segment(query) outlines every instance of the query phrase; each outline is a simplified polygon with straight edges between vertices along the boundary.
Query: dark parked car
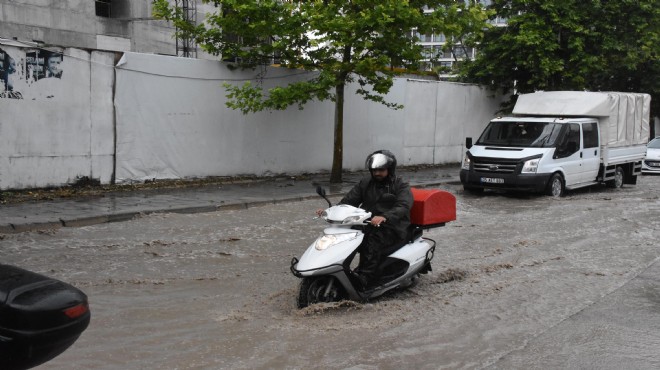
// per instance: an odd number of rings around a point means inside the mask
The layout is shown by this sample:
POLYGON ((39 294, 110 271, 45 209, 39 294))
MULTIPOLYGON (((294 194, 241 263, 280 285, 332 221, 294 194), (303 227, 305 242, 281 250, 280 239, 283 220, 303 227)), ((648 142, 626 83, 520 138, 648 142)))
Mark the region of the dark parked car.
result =
POLYGON ((78 289, 66 283, 17 267, 0 264, 0 369, 27 369, 43 363, 59 355, 74 343, 89 324, 91 316, 86 295, 78 289))

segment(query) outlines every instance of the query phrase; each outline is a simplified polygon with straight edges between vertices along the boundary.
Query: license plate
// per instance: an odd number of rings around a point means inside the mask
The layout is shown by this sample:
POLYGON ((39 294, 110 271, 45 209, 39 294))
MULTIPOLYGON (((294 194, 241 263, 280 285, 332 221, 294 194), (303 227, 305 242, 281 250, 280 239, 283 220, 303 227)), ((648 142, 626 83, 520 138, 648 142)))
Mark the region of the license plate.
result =
POLYGON ((481 180, 482 183, 492 183, 499 184, 504 183, 504 179, 502 178, 496 178, 482 177, 481 180))

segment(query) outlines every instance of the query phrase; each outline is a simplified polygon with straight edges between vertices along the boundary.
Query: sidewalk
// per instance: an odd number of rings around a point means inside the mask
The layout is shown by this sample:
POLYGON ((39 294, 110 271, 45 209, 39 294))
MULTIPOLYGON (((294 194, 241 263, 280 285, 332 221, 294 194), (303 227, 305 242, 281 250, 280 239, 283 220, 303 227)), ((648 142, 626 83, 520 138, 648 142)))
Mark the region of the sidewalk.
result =
MULTIPOLYGON (((210 212, 225 209, 239 209, 264 204, 271 204, 286 201, 297 201, 317 197, 315 190, 317 184, 325 187, 330 195, 344 195, 359 179, 365 173, 345 173, 341 184, 329 184, 329 174, 319 174, 303 181, 296 181, 295 176, 290 179, 274 178, 239 184, 227 184, 193 188, 144 190, 132 192, 110 193, 95 197, 28 202, 16 204, 0 205, 0 233, 13 233, 34 230, 43 230, 64 227, 77 227, 109 222, 129 220, 140 214, 155 213, 187 213, 210 212)), ((425 168, 397 168, 397 174, 407 180, 413 187, 429 187, 459 181, 459 164, 436 166, 425 168)))

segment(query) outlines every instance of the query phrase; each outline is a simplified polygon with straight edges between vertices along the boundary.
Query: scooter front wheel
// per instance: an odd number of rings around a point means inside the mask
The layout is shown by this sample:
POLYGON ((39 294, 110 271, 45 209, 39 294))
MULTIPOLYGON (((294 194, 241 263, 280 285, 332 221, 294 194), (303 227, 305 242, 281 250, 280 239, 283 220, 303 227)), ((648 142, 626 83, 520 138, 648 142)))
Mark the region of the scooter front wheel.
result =
POLYGON ((328 302, 337 302, 347 298, 344 289, 334 276, 321 276, 319 277, 306 277, 302 279, 300 286, 298 298, 297 302, 298 308, 304 308, 315 303, 328 302))

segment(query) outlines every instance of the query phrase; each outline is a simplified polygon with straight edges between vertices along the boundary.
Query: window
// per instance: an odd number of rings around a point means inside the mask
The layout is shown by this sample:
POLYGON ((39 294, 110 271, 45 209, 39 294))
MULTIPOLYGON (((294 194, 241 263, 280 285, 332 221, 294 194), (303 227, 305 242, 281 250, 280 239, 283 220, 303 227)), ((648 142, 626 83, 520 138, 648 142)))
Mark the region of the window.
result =
POLYGON ((111 14, 111 0, 95 0, 95 12, 96 16, 109 18, 111 14))
POLYGON ((457 58, 463 58, 467 57, 467 51, 466 47, 460 46, 461 45, 457 45, 453 47, 453 55, 457 58))
POLYGON ((576 148, 575 149, 576 152, 580 147, 580 138, 579 125, 575 124, 570 124, 570 130, 568 136, 568 142, 571 143, 575 143, 576 148))
POLYGON ((432 36, 429 34, 419 34, 419 41, 422 42, 431 42, 432 40, 432 36))
POLYGON ((568 157, 577 152, 580 148, 580 125, 576 123, 571 123, 563 127, 560 142, 555 151, 554 158, 563 158, 568 157))
POLYGON ((576 141, 575 137, 570 138, 569 134, 577 135, 577 141, 579 144, 579 125, 575 125, 575 132, 571 131, 566 125, 555 123, 513 121, 509 122, 505 121, 491 121, 476 144, 483 145, 505 146, 516 147, 530 147, 549 148, 557 146, 563 146, 568 147, 567 141, 571 140, 576 141))
POLYGON ((424 59, 429 59, 433 58, 434 54, 434 52, 433 47, 429 45, 425 45, 422 49, 422 54, 424 59))
POLYGON ((584 148, 589 148, 598 147, 599 140, 598 139, 598 130, 596 122, 591 122, 582 125, 584 142, 584 148))

